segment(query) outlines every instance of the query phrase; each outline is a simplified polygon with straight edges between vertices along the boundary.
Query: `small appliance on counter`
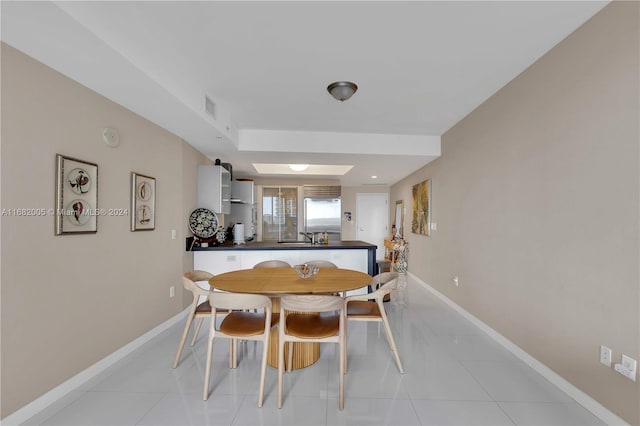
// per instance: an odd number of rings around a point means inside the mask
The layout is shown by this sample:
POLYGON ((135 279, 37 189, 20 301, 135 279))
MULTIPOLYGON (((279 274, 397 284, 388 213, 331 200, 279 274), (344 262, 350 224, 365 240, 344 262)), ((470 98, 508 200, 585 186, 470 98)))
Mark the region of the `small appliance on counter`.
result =
POLYGON ((245 242, 245 227, 243 223, 237 222, 234 227, 234 244, 244 244, 245 242))

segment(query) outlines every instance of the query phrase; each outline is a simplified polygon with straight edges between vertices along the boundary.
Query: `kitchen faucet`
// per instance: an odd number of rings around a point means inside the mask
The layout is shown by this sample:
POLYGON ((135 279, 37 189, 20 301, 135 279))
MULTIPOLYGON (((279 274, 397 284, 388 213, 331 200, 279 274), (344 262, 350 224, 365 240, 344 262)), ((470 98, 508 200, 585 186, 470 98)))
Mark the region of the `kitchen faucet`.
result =
POLYGON ((311 244, 315 244, 317 243, 315 234, 311 232, 300 232, 300 234, 306 236, 304 237, 308 238, 311 244))

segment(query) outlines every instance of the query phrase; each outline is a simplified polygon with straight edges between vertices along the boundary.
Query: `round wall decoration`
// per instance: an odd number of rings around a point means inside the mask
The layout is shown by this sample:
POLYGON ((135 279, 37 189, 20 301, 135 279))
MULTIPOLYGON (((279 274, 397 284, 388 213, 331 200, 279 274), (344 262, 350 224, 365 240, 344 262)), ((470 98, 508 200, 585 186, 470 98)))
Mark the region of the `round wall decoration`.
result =
POLYGON ((69 185, 71 190, 75 193, 80 195, 83 194, 88 193, 91 187, 91 181, 89 175, 85 169, 79 168, 73 168, 67 176, 67 181, 69 185))
POLYGON ((189 228, 196 237, 203 239, 211 238, 216 234, 218 226, 218 219, 215 213, 208 209, 202 208, 198 208, 191 213, 189 220, 189 228))

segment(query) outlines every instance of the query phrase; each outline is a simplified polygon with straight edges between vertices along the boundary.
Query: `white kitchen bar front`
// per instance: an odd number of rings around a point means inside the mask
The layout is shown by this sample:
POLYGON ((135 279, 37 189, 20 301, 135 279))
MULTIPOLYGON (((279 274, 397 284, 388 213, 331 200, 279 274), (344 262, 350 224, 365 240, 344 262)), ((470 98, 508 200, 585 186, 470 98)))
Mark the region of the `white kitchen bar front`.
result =
MULTIPOLYGON (((332 262, 340 268, 350 269, 374 275, 376 266, 376 245, 360 241, 339 241, 326 244, 292 243, 258 242, 250 242, 240 245, 225 245, 214 247, 194 247, 194 269, 207 271, 215 275, 241 269, 249 269, 259 262, 267 260, 284 260, 293 266, 314 260, 327 260, 332 262)), ((189 248, 189 241, 186 246, 189 248)))

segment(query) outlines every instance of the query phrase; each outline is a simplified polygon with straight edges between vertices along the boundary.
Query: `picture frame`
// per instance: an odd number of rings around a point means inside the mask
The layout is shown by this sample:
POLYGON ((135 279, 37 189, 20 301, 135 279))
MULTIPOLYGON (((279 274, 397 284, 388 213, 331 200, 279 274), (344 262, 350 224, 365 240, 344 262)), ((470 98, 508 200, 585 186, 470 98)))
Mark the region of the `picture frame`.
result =
POLYGON ((395 207, 395 213, 393 227, 391 228, 395 228, 395 234, 391 238, 403 238, 403 222, 404 204, 403 200, 397 200, 395 207))
POLYGON ((56 153, 56 183, 54 225, 55 235, 82 234, 97 233, 98 199, 98 165, 93 163, 56 153))
POLYGON ((429 236, 431 227, 431 180, 426 180, 413 186, 412 189, 413 208, 412 215, 412 233, 429 236))
POLYGON ((156 190, 156 183, 155 178, 134 172, 131 173, 131 210, 130 214, 131 220, 131 231, 146 231, 155 229, 155 212, 156 190))

